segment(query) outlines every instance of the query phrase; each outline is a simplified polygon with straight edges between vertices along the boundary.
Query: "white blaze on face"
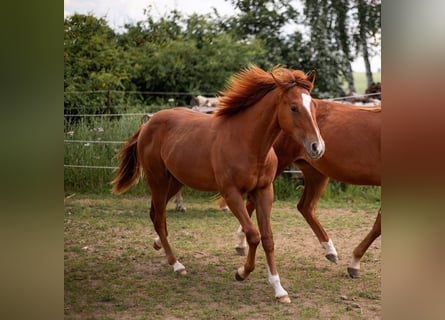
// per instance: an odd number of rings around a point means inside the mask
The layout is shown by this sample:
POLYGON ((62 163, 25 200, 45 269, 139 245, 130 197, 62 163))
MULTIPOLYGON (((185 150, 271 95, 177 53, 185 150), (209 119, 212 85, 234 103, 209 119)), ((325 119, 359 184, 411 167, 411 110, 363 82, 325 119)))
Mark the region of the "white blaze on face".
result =
POLYGON ((311 111, 310 107, 311 103, 311 96, 307 94, 303 93, 302 92, 302 97, 303 105, 311 116, 311 111))
MULTIPOLYGON (((311 112, 311 101, 312 99, 310 95, 303 93, 302 94, 302 100, 304 108, 307 110, 315 127, 316 127, 315 122, 315 121, 311 112)), ((322 138, 318 129, 317 127, 316 131, 317 137, 322 147, 323 150, 324 148, 324 142, 322 138)), ((327 250, 329 250, 328 247, 327 250)), ((335 252, 335 247, 334 250, 335 252)))

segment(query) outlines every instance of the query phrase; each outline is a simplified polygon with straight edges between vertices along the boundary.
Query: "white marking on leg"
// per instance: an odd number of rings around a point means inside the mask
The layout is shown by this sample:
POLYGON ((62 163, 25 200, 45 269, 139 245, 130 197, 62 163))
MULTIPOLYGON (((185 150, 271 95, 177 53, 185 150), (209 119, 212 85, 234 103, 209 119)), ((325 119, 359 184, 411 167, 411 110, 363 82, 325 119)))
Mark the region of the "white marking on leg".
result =
POLYGON ((185 270, 185 266, 178 261, 176 261, 173 266, 174 272, 180 272, 184 270, 185 270))
POLYGON ((246 279, 245 271, 243 266, 241 267, 239 267, 237 271, 238 275, 243 279, 246 279))
POLYGON ((321 242, 322 246, 326 249, 326 255, 328 254, 332 254, 336 256, 338 256, 337 252, 331 239, 330 238, 328 242, 321 242))
POLYGON ((162 244, 159 237, 158 236, 155 240, 156 245, 157 245, 162 248, 162 244))
POLYGON ((355 257, 353 257, 352 261, 349 266, 351 268, 355 269, 360 270, 360 259, 359 259, 355 257))
POLYGON ((238 245, 237 243, 236 248, 247 248, 247 244, 246 237, 245 233, 242 230, 242 226, 239 226, 238 230, 237 231, 238 245))
POLYGON ((280 282, 280 278, 278 274, 274 275, 272 275, 270 271, 269 266, 267 266, 268 273, 269 277, 268 278, 269 282, 273 287, 275 291, 275 297, 278 298, 285 296, 288 296, 288 292, 282 287, 280 282))

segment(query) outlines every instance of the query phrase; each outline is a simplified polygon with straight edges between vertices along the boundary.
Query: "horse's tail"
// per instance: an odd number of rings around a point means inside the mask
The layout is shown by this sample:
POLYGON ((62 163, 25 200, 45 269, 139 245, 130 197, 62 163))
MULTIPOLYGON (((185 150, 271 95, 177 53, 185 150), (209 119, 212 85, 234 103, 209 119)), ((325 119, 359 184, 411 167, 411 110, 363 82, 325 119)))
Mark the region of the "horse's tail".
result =
POLYGON ((140 164, 138 160, 137 151, 137 143, 138 139, 142 126, 141 126, 135 134, 128 140, 126 144, 121 150, 118 155, 120 159, 119 167, 116 176, 112 182, 112 192, 118 194, 122 193, 129 189, 133 185, 138 182, 141 175, 141 171, 140 164))

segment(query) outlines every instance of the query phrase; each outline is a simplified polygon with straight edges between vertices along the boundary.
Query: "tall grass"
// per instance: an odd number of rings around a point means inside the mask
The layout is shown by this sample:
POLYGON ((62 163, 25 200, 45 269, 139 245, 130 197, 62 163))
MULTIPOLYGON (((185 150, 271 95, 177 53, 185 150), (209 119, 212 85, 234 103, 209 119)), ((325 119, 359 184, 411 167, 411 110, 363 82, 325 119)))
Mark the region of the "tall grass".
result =
MULTIPOLYGON (((119 119, 112 120, 108 117, 81 118, 74 122, 65 121, 65 127, 64 140, 72 140, 95 141, 93 142, 72 143, 64 142, 64 165, 77 165, 107 167, 117 167, 118 163, 117 154, 124 144, 93 143, 104 141, 120 141, 124 142, 129 136, 135 132, 141 123, 141 116, 125 116, 119 119)), ((110 183, 114 175, 114 170, 109 169, 65 167, 64 172, 64 184, 66 193, 76 192, 85 193, 99 193, 109 192, 111 187, 110 183)), ((139 187, 133 188, 132 192, 141 193, 144 191, 141 183, 139 187)))
MULTIPOLYGON (((74 123, 65 122, 64 140, 105 141, 124 141, 134 133, 141 123, 141 116, 124 116, 119 119, 110 120, 109 117, 82 118, 74 123)), ((81 165, 107 167, 118 167, 117 154, 124 144, 108 144, 88 142, 76 143, 65 142, 64 147, 64 163, 70 165, 81 165)), ((91 194, 109 194, 111 189, 110 183, 116 171, 111 169, 64 167, 64 190, 66 194, 76 193, 91 194)), ((360 197, 363 200, 380 201, 380 187, 366 187, 347 185, 331 180, 322 199, 329 201, 345 201, 349 202, 358 201, 360 197)), ((304 180, 288 174, 278 176, 274 184, 275 200, 292 200, 300 197, 303 189, 304 180)), ((131 195, 144 195, 149 194, 149 190, 145 182, 142 180, 127 192, 131 195)), ((184 196, 189 196, 195 198, 213 198, 216 194, 197 191, 189 188, 184 188, 184 196)))

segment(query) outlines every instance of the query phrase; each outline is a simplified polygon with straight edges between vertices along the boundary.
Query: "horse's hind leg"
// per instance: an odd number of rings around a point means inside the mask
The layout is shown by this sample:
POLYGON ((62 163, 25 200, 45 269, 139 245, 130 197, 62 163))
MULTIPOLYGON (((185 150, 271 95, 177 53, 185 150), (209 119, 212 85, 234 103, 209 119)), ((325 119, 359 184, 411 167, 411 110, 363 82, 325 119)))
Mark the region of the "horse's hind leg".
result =
POLYGON ((375 239, 381 235, 381 209, 380 209, 377 216, 373 226, 371 230, 358 246, 353 250, 353 258, 351 263, 347 269, 349 275, 353 278, 358 278, 360 275, 360 261, 364 254, 372 243, 373 243, 375 239))
POLYGON ((164 189, 159 183, 155 188, 151 188, 152 192, 152 196, 150 212, 150 217, 153 223, 155 230, 158 235, 154 242, 153 247, 158 250, 164 248, 168 263, 173 266, 175 272, 182 274, 186 274, 185 267, 176 258, 171 248, 167 238, 168 234, 166 218, 166 205, 168 200, 179 191, 182 186, 180 183, 170 178, 166 187, 164 189))
POLYGON ((217 201, 217 202, 219 209, 225 212, 227 212, 229 209, 225 200, 223 197, 220 197, 217 201))
POLYGON ((186 212, 187 208, 184 206, 182 194, 182 190, 179 190, 175 195, 175 200, 174 198, 175 206, 175 210, 181 212, 186 212))
POLYGON ((338 255, 332 241, 316 216, 315 211, 318 201, 322 195, 330 178, 322 174, 306 163, 299 162, 298 165, 302 171, 304 176, 304 190, 297 207, 307 222, 326 251, 325 256, 329 261, 336 263, 338 255))

